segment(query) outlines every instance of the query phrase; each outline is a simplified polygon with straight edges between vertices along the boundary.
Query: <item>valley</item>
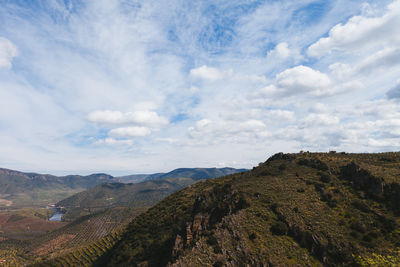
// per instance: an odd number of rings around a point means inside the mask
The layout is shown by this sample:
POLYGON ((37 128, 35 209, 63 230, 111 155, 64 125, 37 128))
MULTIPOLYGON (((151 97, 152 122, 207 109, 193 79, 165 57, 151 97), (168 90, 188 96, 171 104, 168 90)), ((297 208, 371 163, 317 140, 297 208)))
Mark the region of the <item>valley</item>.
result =
MULTIPOLYGON (((0 211, 0 255, 4 254, 5 266, 24 265, 29 262, 39 262, 43 259, 47 260, 71 253, 73 254, 78 248, 98 251, 98 256, 105 252, 95 242, 106 242, 102 245, 111 246, 125 226, 134 218, 167 196, 202 179, 222 176, 225 172, 229 173, 243 171, 230 168, 219 170, 214 168, 206 169, 184 169, 184 175, 192 178, 185 178, 180 170, 175 170, 169 173, 142 176, 143 182, 133 183, 120 183, 120 178, 107 175, 93 175, 87 176, 90 181, 79 181, 82 176, 75 177, 78 181, 71 181, 71 176, 57 178, 50 175, 49 185, 31 178, 26 182, 25 187, 20 184, 15 187, 17 192, 24 193, 13 193, 9 186, 4 196, 15 200, 16 204, 10 200, 3 201, 4 205, 0 211), (45 191, 49 197, 38 197, 41 190, 45 191), (51 204, 63 196, 68 196, 55 204, 51 204), (59 185, 52 191, 50 186, 55 184, 59 185), (105 176, 107 181, 113 181, 102 183, 105 176), (85 186, 92 187, 84 190, 85 186), (153 179, 156 175, 159 179, 153 179), (24 196, 28 194, 31 198, 24 196), (100 179, 91 179, 95 177, 100 179)), ((14 178, 44 177, 48 175, 28 174, 7 170, 8 175, 1 177, 0 183, 7 184, 17 184, 14 178)))

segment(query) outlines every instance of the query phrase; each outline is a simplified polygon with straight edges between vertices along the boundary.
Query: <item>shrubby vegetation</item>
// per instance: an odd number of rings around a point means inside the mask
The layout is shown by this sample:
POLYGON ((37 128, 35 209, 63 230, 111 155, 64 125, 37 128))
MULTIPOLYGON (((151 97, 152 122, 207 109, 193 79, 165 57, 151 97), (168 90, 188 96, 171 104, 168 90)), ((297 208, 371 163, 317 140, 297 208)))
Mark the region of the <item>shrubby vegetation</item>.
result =
POLYGON ((310 265, 314 266, 331 265, 352 265, 391 264, 395 266, 400 256, 395 252, 400 245, 397 210, 393 203, 400 196, 395 189, 400 180, 400 153, 368 154, 318 153, 284 154, 280 153, 275 155, 249 172, 233 175, 196 184, 169 197, 133 221, 122 238, 98 263, 113 265, 128 264, 146 266, 163 266, 169 263, 178 265, 208 265, 212 266, 237 265, 259 265, 265 263, 272 265, 310 265), (245 205, 236 205, 242 201, 245 205), (352 169, 357 171, 345 172, 352 169))

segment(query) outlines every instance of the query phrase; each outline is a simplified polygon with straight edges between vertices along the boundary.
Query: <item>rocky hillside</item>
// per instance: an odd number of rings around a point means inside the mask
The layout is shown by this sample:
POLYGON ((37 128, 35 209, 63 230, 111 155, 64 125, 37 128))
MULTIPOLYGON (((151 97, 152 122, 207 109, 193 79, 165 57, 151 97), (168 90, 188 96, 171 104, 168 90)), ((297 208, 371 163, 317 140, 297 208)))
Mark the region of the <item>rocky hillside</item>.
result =
POLYGON ((400 233, 399 229, 400 201, 400 153, 362 154, 327 153, 302 153, 298 154, 277 154, 250 171, 198 183, 170 196, 132 221, 119 241, 93 265, 101 266, 282 266, 336 266, 340 265, 385 266, 400 266, 400 233))

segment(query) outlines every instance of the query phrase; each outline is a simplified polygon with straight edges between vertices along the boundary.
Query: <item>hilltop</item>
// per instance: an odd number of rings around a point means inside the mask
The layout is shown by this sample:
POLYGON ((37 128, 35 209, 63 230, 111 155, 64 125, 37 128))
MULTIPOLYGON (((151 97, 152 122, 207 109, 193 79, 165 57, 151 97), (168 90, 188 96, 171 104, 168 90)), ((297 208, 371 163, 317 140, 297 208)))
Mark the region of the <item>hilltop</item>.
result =
POLYGON ((364 265, 372 264, 395 265, 400 263, 399 253, 400 235, 398 226, 400 210, 400 153, 361 154, 323 153, 303 153, 299 154, 277 154, 250 171, 197 183, 170 196, 132 221, 119 241, 94 265, 123 266, 190 266, 259 266, 263 264, 270 266, 298 265, 303 266, 364 265))

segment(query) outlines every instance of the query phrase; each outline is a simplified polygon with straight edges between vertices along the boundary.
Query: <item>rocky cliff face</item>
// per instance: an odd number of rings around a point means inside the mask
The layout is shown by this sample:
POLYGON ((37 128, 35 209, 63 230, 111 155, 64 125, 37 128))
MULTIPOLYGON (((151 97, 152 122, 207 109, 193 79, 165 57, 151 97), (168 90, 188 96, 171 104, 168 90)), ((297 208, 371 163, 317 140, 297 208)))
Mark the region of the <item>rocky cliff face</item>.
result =
POLYGON ((242 195, 237 191, 232 189, 230 185, 216 186, 212 191, 203 194, 197 197, 192 210, 192 219, 193 220, 186 222, 185 232, 177 235, 175 239, 175 244, 172 253, 172 258, 176 259, 185 248, 189 248, 200 238, 202 234, 214 229, 216 224, 220 223, 224 217, 231 215, 248 206, 248 204, 242 195))
POLYGON ((355 189, 365 191, 366 196, 386 204, 397 213, 400 214, 400 184, 395 182, 391 183, 386 183, 382 177, 375 177, 367 170, 362 169, 361 167, 354 162, 347 165, 342 167, 340 175, 342 179, 348 180, 355 189))

